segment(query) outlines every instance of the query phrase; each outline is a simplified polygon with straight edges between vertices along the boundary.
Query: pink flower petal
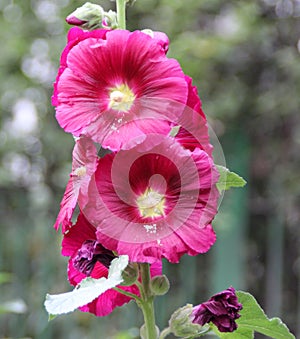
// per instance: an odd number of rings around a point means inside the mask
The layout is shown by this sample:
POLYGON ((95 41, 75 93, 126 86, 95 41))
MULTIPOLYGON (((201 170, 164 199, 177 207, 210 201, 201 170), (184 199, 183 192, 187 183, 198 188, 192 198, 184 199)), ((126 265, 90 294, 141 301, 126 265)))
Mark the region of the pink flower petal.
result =
POLYGON ((210 143, 208 131, 208 127, 206 118, 201 108, 201 102, 198 95, 196 87, 192 85, 192 79, 186 76, 186 80, 188 84, 188 98, 187 103, 185 109, 178 122, 181 127, 178 132, 176 136, 176 140, 182 144, 186 148, 192 151, 196 148, 200 148, 206 152, 211 156, 212 156, 213 147, 210 143))
POLYGON ((60 66, 56 80, 54 84, 54 90, 52 98, 52 103, 55 107, 56 106, 58 105, 58 101, 57 94, 58 96, 57 84, 61 75, 67 66, 67 57, 71 49, 82 40, 93 37, 96 38, 105 39, 106 33, 109 31, 105 29, 99 29, 91 31, 85 31, 77 27, 74 27, 69 30, 67 39, 68 39, 67 45, 63 51, 61 57, 60 62, 60 66))

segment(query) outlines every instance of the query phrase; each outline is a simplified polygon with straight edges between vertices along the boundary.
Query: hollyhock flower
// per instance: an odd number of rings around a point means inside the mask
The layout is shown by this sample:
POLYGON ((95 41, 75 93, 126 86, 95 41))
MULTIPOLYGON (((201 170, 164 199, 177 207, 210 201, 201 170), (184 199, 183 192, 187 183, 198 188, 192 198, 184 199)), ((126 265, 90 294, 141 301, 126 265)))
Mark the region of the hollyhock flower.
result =
POLYGON ((242 304, 239 303, 233 287, 229 287, 229 288, 213 296, 206 302, 194 307, 192 315, 193 319, 192 322, 198 324, 202 326, 207 323, 211 322, 218 327, 219 332, 232 332, 237 329, 237 323, 234 321, 240 317, 239 311, 242 310, 242 304))
MULTIPOLYGON (((106 249, 97 241, 95 232, 96 230, 86 219, 83 214, 79 214, 77 222, 69 232, 65 234, 62 243, 62 255, 70 257, 68 267, 68 277, 71 284, 75 286, 79 284, 82 280, 88 276, 97 279, 108 276, 108 268, 111 262, 116 256, 112 251, 106 249)), ((102 294, 96 299, 87 305, 80 307, 80 311, 93 313, 97 316, 105 316, 112 312, 114 308, 129 302, 132 298, 124 295, 112 289, 110 289, 102 294)), ((160 275, 162 270, 161 262, 157 262, 151 266, 150 270, 152 276, 160 275)), ((139 295, 139 291, 136 285, 130 286, 117 286, 126 291, 139 295)))
POLYGON ((177 124, 181 126, 176 135, 176 140, 186 148, 192 151, 197 147, 207 152, 211 157, 212 155, 213 148, 210 142, 209 138, 208 127, 206 117, 201 107, 201 103, 200 99, 198 95, 197 87, 192 85, 192 80, 189 76, 185 76, 188 86, 188 97, 185 109, 177 124))
POLYGON ((63 54, 62 67, 57 78, 53 99, 53 103, 56 107, 56 116, 59 123, 66 131, 72 133, 76 136, 85 135, 90 137, 104 147, 113 150, 118 150, 131 139, 135 138, 137 143, 145 139, 146 135, 154 132, 166 135, 170 129, 170 122, 176 121, 179 117, 187 100, 187 83, 179 64, 176 60, 167 58, 160 39, 152 38, 147 34, 140 31, 131 32, 124 30, 114 30, 104 33, 100 32, 101 37, 80 36, 80 41, 76 43, 70 42, 63 54))
POLYGON ((72 171, 64 193, 64 195, 60 205, 60 210, 54 226, 57 231, 61 224, 62 226, 62 232, 65 233, 72 225, 72 216, 80 195, 87 196, 88 184, 96 168, 97 162, 97 151, 93 142, 87 138, 82 137, 76 140, 73 152, 73 156, 72 171))
POLYGON ((108 154, 100 160, 93 181, 96 187, 90 186, 90 192, 89 201, 83 210, 86 217, 97 229, 97 240, 109 249, 116 252, 120 255, 127 253, 131 262, 146 262, 151 263, 164 257, 175 264, 183 254, 194 255, 208 251, 215 241, 215 235, 210 223, 217 212, 218 191, 215 186, 218 178, 218 174, 210 157, 203 151, 197 148, 192 152, 184 148, 171 137, 166 137, 162 139, 161 135, 148 136, 144 142, 129 150, 122 150, 117 153, 108 154))

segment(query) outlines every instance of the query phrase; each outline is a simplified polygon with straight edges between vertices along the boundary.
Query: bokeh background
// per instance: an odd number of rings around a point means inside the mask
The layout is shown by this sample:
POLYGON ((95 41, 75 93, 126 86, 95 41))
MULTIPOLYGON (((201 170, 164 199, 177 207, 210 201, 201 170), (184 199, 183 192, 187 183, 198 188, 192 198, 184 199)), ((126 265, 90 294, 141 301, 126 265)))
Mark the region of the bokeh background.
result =
MULTIPOLYGON (((300 0, 137 0, 134 6, 128 9, 128 26, 130 30, 147 28, 167 32, 171 41, 169 56, 179 60, 185 73, 193 77, 211 126, 221 142, 226 158, 227 166, 247 179, 248 185, 243 189, 234 189, 225 194, 215 225, 218 240, 211 251, 197 257, 183 257, 179 265, 164 264, 164 268, 172 283, 171 291, 157 302, 157 316, 159 325, 163 327, 174 309, 188 302, 196 304, 206 300, 210 295, 230 286, 252 292, 270 317, 279 316, 300 339, 300 121, 299 108, 300 78, 300 0)), ((0 271, 6 274, 0 274, 0 338, 17 338, 128 339, 138 337, 136 327, 143 324, 134 304, 116 310, 108 318, 99 318, 79 312, 63 316, 49 323, 43 305, 45 294, 70 290, 66 277, 66 259, 60 256, 61 235, 52 228, 71 167, 72 136, 66 133, 58 126, 50 99, 61 52, 65 44, 68 27, 63 19, 85 1, 73 0, 0 0, 0 197, 0 271), (14 313, 4 312, 10 308, 14 313)), ((114 9, 114 3, 108 0, 100 0, 100 4, 106 9, 114 9)))

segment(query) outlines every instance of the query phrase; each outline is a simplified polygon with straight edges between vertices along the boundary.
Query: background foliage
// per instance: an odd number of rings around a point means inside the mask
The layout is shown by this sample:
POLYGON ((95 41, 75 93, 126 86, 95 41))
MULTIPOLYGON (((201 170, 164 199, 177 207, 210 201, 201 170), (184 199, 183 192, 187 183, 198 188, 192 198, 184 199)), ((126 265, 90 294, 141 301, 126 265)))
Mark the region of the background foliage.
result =
MULTIPOLYGON (((171 42, 169 56, 177 58, 185 72, 194 78, 194 83, 198 86, 204 109, 226 155, 227 166, 247 179, 247 188, 233 190, 226 194, 215 223, 218 240, 211 252, 195 258, 185 256, 179 265, 164 264, 172 284, 171 291, 158 302, 158 319, 160 326, 165 325, 171 311, 187 302, 196 304, 205 300, 212 294, 231 285, 238 289, 245 289, 252 292, 270 316, 280 316, 295 334, 300 338, 300 173, 300 122, 299 107, 300 75, 299 44, 300 32, 300 0, 139 0, 128 11, 128 25, 130 30, 147 28, 164 31, 169 35, 171 42)), ((59 128, 54 117, 54 110, 50 103, 52 88, 68 28, 64 21, 65 16, 85 2, 80 0, 1 0, 0 5, 0 191, 0 223, 1 227, 0 248, 0 271, 12 274, 1 286, 0 304, 15 299, 26 303, 15 313, 0 314, 0 338, 102 338, 128 339, 136 336, 135 326, 141 324, 141 317, 136 314, 135 305, 116 310, 108 318, 98 319, 91 315, 78 312, 57 319, 49 324, 42 304, 46 292, 56 293, 70 289, 66 280, 66 259, 60 257, 60 236, 52 228, 70 169, 71 153, 73 139, 59 128), (118 332, 129 327, 133 327, 130 333, 118 332)), ((114 2, 104 1, 100 4, 107 9, 114 9, 114 2)))

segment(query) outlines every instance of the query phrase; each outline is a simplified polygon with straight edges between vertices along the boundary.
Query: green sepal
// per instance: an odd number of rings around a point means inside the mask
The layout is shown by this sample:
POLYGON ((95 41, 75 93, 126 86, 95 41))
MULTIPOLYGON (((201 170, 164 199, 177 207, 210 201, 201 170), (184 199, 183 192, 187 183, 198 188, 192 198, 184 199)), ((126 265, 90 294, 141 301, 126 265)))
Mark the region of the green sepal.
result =
POLYGON ((220 175, 219 179, 216 185, 218 189, 220 192, 226 190, 227 190, 233 187, 241 187, 245 186, 247 182, 242 177, 235 173, 230 171, 225 167, 224 166, 216 165, 216 167, 220 175))

